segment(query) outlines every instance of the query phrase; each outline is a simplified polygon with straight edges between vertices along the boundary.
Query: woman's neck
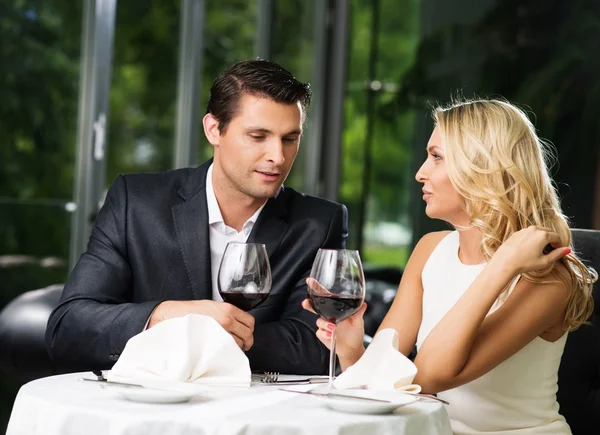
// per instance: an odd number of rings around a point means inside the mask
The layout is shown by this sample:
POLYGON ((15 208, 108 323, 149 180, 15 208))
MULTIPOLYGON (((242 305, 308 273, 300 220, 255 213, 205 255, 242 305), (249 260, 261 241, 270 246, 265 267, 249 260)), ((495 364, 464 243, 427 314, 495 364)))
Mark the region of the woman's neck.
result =
POLYGON ((472 228, 458 230, 459 236, 459 248, 458 257, 461 262, 466 265, 474 265, 484 263, 486 259, 483 254, 481 246, 482 240, 482 235, 480 230, 475 227, 470 227, 472 228))

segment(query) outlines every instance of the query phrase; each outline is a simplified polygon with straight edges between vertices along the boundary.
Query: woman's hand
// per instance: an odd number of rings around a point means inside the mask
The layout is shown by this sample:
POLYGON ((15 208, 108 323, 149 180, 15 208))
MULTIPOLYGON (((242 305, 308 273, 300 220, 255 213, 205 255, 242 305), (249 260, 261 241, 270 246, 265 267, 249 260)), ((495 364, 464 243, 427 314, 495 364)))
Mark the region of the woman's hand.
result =
POLYGON ((571 252, 569 248, 563 246, 558 234, 547 228, 531 226, 514 233, 501 245, 492 258, 491 262, 497 265, 507 272, 512 276, 545 268, 571 252), (547 245, 550 245, 552 249, 544 251, 547 245))
MULTIPOLYGON (((368 305, 364 302, 361 307, 355 314, 336 325, 321 318, 318 319, 316 323, 318 328, 316 334, 319 339, 327 348, 331 349, 331 340, 332 334, 335 330, 336 352, 343 370, 354 363, 361 357, 364 352, 364 325, 363 316, 368 305)), ((305 299, 302 303, 302 307, 311 312, 316 314, 309 299, 305 299)), ((310 286, 320 285, 314 279, 308 278, 306 283, 310 286)))

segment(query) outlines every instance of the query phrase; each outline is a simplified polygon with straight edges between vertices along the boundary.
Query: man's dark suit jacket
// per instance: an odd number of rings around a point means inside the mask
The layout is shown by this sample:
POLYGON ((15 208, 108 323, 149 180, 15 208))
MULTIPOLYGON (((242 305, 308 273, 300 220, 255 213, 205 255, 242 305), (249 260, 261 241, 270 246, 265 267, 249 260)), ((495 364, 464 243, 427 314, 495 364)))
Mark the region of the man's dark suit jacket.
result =
MULTIPOLYGON (((153 174, 119 175, 109 190, 105 202, 98 216, 87 248, 66 282, 60 304, 50 316, 46 336, 48 350, 58 371, 72 371, 110 368, 116 362, 129 339, 142 331, 154 308, 162 301, 212 299, 208 214, 205 183, 210 161, 197 168, 182 169, 153 174)), ((254 344, 247 354, 253 370, 270 370, 297 374, 324 373, 328 365, 328 350, 315 338, 316 316, 302 309, 301 302, 307 295, 305 281, 319 248, 344 248, 347 232, 347 212, 344 206, 318 198, 306 196, 288 188, 282 188, 277 196, 268 200, 252 230, 248 242, 265 243, 272 270, 273 285, 268 299, 249 313, 255 317, 254 344)))

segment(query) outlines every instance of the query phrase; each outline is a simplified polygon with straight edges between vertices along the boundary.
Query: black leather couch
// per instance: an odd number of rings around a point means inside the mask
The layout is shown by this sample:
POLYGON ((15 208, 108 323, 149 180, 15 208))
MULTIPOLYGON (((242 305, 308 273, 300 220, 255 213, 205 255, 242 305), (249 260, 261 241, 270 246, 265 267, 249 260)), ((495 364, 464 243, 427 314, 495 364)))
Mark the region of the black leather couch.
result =
POLYGON ((45 345, 45 334, 47 322, 51 312, 58 305, 63 287, 62 283, 44 288, 24 293, 6 305, 0 313, 0 373, 5 375, 21 383, 51 375, 55 373, 45 345))
MULTIPOLYGON (((18 297, 6 306, 0 314, 0 372, 22 383, 55 373, 45 347, 44 338, 47 320, 51 311, 58 303, 63 285, 54 285, 44 289, 27 292, 18 297)), ((595 311, 590 320, 590 325, 585 325, 569 335, 559 371, 559 383, 558 400, 560 404, 560 411, 570 424, 574 435, 587 435, 600 433, 600 282, 594 285, 595 311)), ((367 294, 368 308, 365 315, 365 331, 368 337, 374 334, 390 306, 402 274, 400 270, 392 268, 366 268, 367 294)), ((600 231, 584 230, 573 230, 574 244, 575 249, 591 266, 600 272, 600 231)))

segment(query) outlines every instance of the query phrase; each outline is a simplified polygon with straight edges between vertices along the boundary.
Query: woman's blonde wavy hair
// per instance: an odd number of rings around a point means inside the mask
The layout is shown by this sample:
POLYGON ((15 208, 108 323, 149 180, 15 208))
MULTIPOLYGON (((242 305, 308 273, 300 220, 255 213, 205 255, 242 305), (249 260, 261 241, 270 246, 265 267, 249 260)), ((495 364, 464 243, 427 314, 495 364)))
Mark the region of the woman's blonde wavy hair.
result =
MULTIPOLYGON (((506 101, 478 99, 457 101, 448 106, 434 109, 433 116, 445 144, 445 156, 449 178, 457 192, 465 199, 464 207, 471 219, 471 225, 479 228, 482 233, 482 251, 488 261, 503 242, 515 232, 532 225, 550 228, 559 235, 563 246, 572 247, 571 234, 567 220, 561 211, 558 196, 550 177, 549 170, 553 156, 548 145, 538 138, 534 127, 524 112, 506 101)), ((569 290, 564 326, 567 330, 574 330, 586 321, 593 312, 592 286, 597 277, 597 272, 586 267, 574 252, 561 259, 569 275, 557 273, 553 263, 545 269, 524 274, 527 280, 539 283, 553 281, 549 279, 550 275, 563 281, 569 290)))

